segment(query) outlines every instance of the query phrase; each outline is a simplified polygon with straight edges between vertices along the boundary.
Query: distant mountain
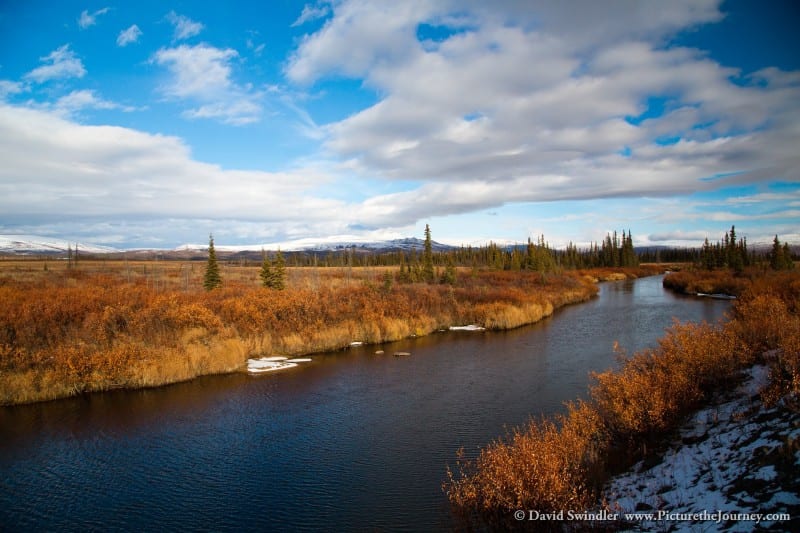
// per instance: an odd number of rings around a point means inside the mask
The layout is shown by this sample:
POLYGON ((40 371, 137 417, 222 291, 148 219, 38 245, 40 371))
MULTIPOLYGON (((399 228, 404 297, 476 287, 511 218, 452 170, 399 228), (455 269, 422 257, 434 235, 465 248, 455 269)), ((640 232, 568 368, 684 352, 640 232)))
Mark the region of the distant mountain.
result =
MULTIPOLYGON (((371 242, 355 242, 333 243, 323 244, 305 248, 304 251, 343 251, 350 249, 357 251, 376 252, 405 251, 422 251, 424 248, 424 240, 413 237, 408 238, 371 242)), ((458 248, 453 246, 431 241, 433 251, 438 252, 444 252, 458 248)))
MULTIPOLYGON (((149 249, 121 250, 108 247, 42 236, 17 234, 0 235, 0 254, 15 255, 55 255, 66 254, 69 248, 85 253, 149 257, 155 254, 163 258, 194 258, 206 252, 208 245, 186 244, 171 250, 165 249, 149 249)), ((411 237, 384 241, 359 242, 355 241, 330 241, 307 239, 280 244, 280 248, 283 252, 319 253, 352 251, 356 253, 381 253, 395 251, 408 251, 415 250, 421 252, 424 248, 424 240, 411 237)), ((261 250, 275 251, 279 246, 276 244, 228 246, 217 244, 216 251, 224 256, 260 254, 261 250)), ((439 252, 455 249, 456 247, 432 241, 432 251, 439 252)))
POLYGON ((0 254, 28 255, 49 254, 58 254, 67 253, 69 247, 74 251, 78 247, 79 252, 98 254, 112 253, 119 251, 113 248, 55 238, 31 235, 17 234, 0 235, 0 254))
MULTIPOLYGON (((78 248, 81 253, 107 255, 111 258, 122 257, 130 258, 199 259, 204 257, 208 248, 207 244, 186 244, 173 249, 128 249, 120 250, 109 247, 42 236, 18 234, 0 234, 0 254, 13 255, 59 255, 67 253, 68 248, 78 248)), ((380 241, 339 241, 316 239, 304 239, 277 244, 239 245, 229 246, 220 244, 216 245, 216 251, 225 257, 233 257, 259 258, 262 250, 273 251, 279 248, 284 252, 293 253, 321 253, 350 251, 357 254, 382 253, 413 250, 420 253, 424 248, 424 240, 415 237, 380 241)), ((635 247, 636 253, 662 251, 685 248, 673 246, 653 245, 635 247)), ((772 246, 771 242, 748 242, 748 248, 759 253, 768 253, 772 246)), ((525 248, 526 244, 509 241, 493 241, 501 249, 525 248)), ((434 252, 447 252, 461 247, 431 241, 434 252)), ((790 245, 793 253, 800 253, 800 245, 790 245)), ((486 246, 488 242, 468 243, 474 247, 486 246)))
MULTIPOLYGON (((420 251, 424 250, 424 240, 413 237, 380 241, 361 242, 357 241, 316 241, 312 239, 305 239, 281 244, 280 249, 285 252, 339 252, 351 250, 357 253, 376 253, 396 251, 408 251, 413 250, 420 251)), ((217 252, 239 253, 244 252, 259 252, 263 249, 271 252, 279 247, 275 244, 230 246, 215 244, 215 248, 217 252)), ((207 245, 185 244, 175 249, 176 252, 205 251, 208 247, 207 245)), ((456 247, 432 241, 432 250, 438 252, 452 250, 456 247)))

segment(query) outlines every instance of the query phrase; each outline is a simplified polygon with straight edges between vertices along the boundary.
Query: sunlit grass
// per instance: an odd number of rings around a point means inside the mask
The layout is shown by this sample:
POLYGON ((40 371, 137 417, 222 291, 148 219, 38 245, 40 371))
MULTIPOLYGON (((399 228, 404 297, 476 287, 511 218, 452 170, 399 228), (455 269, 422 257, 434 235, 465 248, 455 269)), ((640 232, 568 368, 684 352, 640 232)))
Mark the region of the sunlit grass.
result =
POLYGON ((0 366, 0 403, 11 404, 121 387, 155 386, 190 379, 199 375, 233 371, 244 366, 248 357, 262 355, 298 355, 344 348, 354 341, 378 343, 427 334, 453 325, 476 324, 492 329, 507 329, 538 321, 560 306, 586 300, 598 292, 594 283, 585 276, 571 273, 561 275, 518 272, 459 270, 456 284, 399 283, 394 277, 398 270, 390 267, 338 268, 288 268, 287 290, 277 291, 260 287, 257 265, 221 264, 223 287, 209 292, 202 290, 203 263, 162 261, 81 261, 76 269, 55 261, 0 261, 0 366))

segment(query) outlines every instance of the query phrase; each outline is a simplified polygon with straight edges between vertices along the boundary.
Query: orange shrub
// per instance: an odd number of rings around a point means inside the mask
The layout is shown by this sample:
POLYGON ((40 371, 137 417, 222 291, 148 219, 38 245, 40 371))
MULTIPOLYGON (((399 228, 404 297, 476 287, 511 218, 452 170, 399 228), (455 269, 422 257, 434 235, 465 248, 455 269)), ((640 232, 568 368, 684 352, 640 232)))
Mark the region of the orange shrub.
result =
POLYGON ((448 469, 448 479, 444 487, 455 513, 465 528, 476 525, 500 530, 519 528, 519 522, 513 518, 516 510, 536 510, 542 513, 586 509, 594 504, 601 473, 598 468, 602 463, 601 458, 608 447, 602 420, 591 406, 583 403, 569 405, 567 414, 552 420, 531 421, 525 428, 515 429, 507 439, 498 441, 483 449, 475 461, 459 460, 456 473, 448 469))
POLYGON ((381 284, 383 269, 328 269, 290 270, 289 282, 298 284, 280 292, 259 287, 256 268, 227 267, 225 287, 209 292, 201 291, 201 268, 172 263, 153 263, 131 266, 124 262, 114 270, 103 264, 88 265, 93 271, 67 270, 0 277, 0 370, 0 388, 19 390, 26 383, 36 382, 38 392, 3 395, 3 404, 121 386, 156 385, 243 366, 248 355, 271 353, 300 354, 346 347, 351 341, 378 342, 431 333, 439 328, 476 322, 506 329, 535 321, 559 306, 589 298, 598 289, 592 284, 572 276, 541 275, 535 273, 485 272, 459 279, 457 286, 433 284, 381 284))
POLYGON ((612 435, 621 442, 632 442, 657 435, 674 426, 678 420, 720 385, 732 381, 749 360, 738 338, 729 330, 718 325, 690 324, 674 324, 656 349, 642 351, 625 360, 618 371, 609 371, 592 375, 597 383, 591 387, 591 396, 612 435))

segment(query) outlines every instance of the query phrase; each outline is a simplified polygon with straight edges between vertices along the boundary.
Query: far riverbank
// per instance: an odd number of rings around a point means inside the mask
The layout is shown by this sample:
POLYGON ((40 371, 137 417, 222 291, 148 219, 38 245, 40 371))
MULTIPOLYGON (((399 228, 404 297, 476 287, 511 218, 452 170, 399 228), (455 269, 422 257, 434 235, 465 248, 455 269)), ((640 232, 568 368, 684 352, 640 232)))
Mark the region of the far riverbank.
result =
POLYGON ((0 362, 0 404, 9 405, 62 398, 87 392, 160 386, 206 375, 241 371, 249 357, 276 355, 297 356, 341 349, 355 341, 373 344, 426 335, 451 326, 475 324, 495 331, 538 322, 563 306, 586 301, 597 293, 596 280, 629 278, 655 273, 658 269, 608 269, 552 274, 500 271, 459 270, 455 284, 397 283, 392 278, 393 268, 337 269, 313 268, 291 269, 287 290, 279 291, 257 287, 257 268, 229 268, 225 287, 209 292, 182 288, 184 276, 197 275, 182 264, 141 265, 152 270, 150 277, 131 276, 131 265, 126 262, 93 264, 85 262, 77 270, 46 269, 29 260, 24 267, 5 268, 0 275, 0 299, 8 303, 0 312, 0 362))

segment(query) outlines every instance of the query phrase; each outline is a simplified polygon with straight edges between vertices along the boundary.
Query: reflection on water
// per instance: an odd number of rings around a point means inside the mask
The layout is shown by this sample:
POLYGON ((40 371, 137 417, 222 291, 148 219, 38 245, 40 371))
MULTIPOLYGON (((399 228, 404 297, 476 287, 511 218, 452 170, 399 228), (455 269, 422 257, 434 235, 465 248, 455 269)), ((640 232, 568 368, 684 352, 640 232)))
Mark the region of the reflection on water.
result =
POLYGON ((209 377, 160 389, 116 392, 0 410, 0 523, 11 529, 227 529, 424 530, 448 528, 449 518, 441 483, 458 447, 473 457, 479 448, 530 417, 560 411, 565 401, 585 394, 589 372, 614 366, 614 340, 630 352, 654 344, 674 318, 715 321, 728 307, 728 302, 675 296, 661 289, 661 276, 635 281, 603 284, 598 299, 558 311, 554 317, 535 325, 505 332, 450 332, 379 346, 363 346, 336 353, 316 355, 313 362, 293 370, 254 377, 241 374, 209 377), (373 354, 377 349, 412 352, 410 358, 373 354))

